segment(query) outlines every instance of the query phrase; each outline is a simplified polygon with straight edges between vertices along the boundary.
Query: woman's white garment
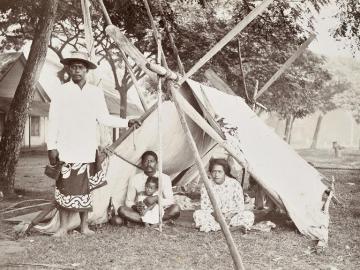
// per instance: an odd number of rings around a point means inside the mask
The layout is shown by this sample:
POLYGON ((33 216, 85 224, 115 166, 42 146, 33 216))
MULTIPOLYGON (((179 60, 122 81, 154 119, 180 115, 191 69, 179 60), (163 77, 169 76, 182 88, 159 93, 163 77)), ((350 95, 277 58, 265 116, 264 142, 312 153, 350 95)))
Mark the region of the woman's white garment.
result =
MULTIPOLYGON (((224 182, 220 186, 212 181, 210 183, 219 207, 225 218, 229 226, 243 226, 248 229, 254 224, 254 214, 250 211, 246 211, 244 208, 244 200, 242 187, 239 182, 232 178, 226 176, 224 182)), ((205 187, 204 185, 201 189, 201 209, 195 211, 193 216, 196 226, 202 231, 207 232, 220 230, 220 226, 212 214, 214 211, 205 187)))

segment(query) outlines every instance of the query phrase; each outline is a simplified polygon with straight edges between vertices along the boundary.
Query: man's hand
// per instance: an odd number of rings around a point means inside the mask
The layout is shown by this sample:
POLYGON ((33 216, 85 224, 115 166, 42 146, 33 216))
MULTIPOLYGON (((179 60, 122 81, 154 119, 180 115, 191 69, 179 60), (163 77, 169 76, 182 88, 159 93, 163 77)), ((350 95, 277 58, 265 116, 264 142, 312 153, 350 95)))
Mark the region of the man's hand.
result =
POLYGON ((56 165, 59 161, 59 153, 57 149, 51 149, 53 150, 48 150, 48 158, 51 166, 52 165, 56 165))
POLYGON ((137 202, 135 206, 136 207, 136 211, 142 216, 144 215, 144 213, 146 206, 144 202, 137 202))
POLYGON ((145 205, 149 207, 150 206, 158 202, 158 197, 157 195, 155 196, 150 196, 144 199, 143 201, 145 204, 145 205))
POLYGON ((130 119, 128 122, 128 126, 130 129, 133 125, 135 128, 136 129, 141 126, 141 121, 138 119, 130 119))

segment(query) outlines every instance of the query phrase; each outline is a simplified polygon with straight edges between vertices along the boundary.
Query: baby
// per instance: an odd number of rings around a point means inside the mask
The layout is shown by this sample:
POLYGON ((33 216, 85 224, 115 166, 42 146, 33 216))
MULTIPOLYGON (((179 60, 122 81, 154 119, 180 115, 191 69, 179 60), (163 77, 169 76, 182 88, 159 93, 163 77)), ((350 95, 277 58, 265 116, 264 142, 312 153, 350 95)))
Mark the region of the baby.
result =
POLYGON ((159 178, 150 176, 147 180, 145 184, 145 191, 141 192, 137 194, 137 201, 136 206, 139 213, 140 214, 145 226, 148 227, 151 225, 154 225, 159 223, 159 205, 156 203, 150 206, 146 206, 143 200, 150 196, 154 196, 158 195, 158 179, 159 178))

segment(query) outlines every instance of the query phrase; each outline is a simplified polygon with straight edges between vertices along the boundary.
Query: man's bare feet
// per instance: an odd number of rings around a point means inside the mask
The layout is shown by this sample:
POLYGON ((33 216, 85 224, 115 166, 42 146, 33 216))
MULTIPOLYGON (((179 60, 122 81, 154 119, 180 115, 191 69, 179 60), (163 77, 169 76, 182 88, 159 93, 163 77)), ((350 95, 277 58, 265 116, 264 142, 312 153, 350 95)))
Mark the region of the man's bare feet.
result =
POLYGON ((67 236, 67 230, 63 229, 59 229, 59 230, 51 236, 56 237, 63 237, 67 236))
POLYGON ((83 228, 85 229, 81 229, 81 234, 88 235, 93 235, 96 233, 88 228, 83 228))

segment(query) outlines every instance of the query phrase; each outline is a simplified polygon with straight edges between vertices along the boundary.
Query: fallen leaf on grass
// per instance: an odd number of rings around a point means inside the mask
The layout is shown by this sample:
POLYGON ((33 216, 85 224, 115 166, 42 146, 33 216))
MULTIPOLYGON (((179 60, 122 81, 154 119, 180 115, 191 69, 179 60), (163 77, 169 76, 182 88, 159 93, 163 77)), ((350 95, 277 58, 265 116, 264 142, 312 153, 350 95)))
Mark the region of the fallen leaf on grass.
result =
POLYGON ((280 257, 273 258, 272 261, 277 262, 283 259, 283 257, 279 256, 280 257))

